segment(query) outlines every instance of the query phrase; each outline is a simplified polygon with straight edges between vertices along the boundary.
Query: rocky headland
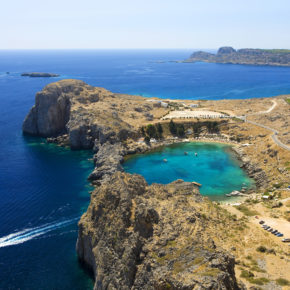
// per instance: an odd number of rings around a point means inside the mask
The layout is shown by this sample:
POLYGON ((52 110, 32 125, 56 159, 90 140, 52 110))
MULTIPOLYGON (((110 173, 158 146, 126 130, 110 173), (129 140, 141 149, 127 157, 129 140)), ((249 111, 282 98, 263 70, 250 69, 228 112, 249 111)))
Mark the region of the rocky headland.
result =
POLYGON ((206 52, 202 51, 195 52, 186 60, 183 62, 199 62, 222 63, 236 64, 255 65, 260 65, 283 66, 290 66, 290 50, 282 49, 250 49, 248 48, 235 50, 234 48, 230 47, 221 47, 216 54, 206 52))
POLYGON ((167 185, 154 184, 149 187, 142 176, 119 173, 113 174, 109 182, 104 183, 92 193, 90 206, 79 222, 79 236, 77 244, 77 251, 80 259, 92 268, 96 279, 95 284, 95 289, 240 289, 237 283, 234 272, 234 257, 217 246, 211 237, 208 225, 211 221, 203 211, 209 204, 200 194, 196 185, 179 180, 167 185))
MULTIPOLYGON (((254 131, 251 124, 243 124, 239 119, 215 120, 178 120, 176 124, 180 136, 172 135, 169 121, 160 120, 172 109, 178 109, 180 105, 176 102, 171 102, 171 108, 164 107, 159 100, 149 100, 144 97, 115 94, 102 88, 92 87, 81 81, 75 80, 64 80, 47 85, 41 92, 36 94, 35 103, 23 123, 23 133, 32 135, 46 137, 48 142, 52 142, 75 149, 93 149, 95 168, 88 178, 96 186, 91 195, 91 201, 87 211, 80 220, 77 252, 81 262, 93 271, 95 279, 95 289, 244 289, 243 283, 238 283, 235 273, 235 255, 239 253, 238 258, 243 257, 244 252, 235 252, 241 242, 234 237, 241 234, 247 239, 247 226, 245 218, 240 219, 200 195, 198 187, 194 184, 179 180, 167 185, 154 184, 149 186, 142 176, 123 173, 122 162, 126 155, 151 150, 156 147, 187 140, 200 140, 194 136, 196 131, 205 138, 211 135, 218 136, 236 144, 235 150, 241 161, 241 165, 256 180, 258 188, 262 191, 269 187, 274 177, 281 181, 287 180, 288 170, 273 172, 278 161, 281 167, 289 155, 271 142, 270 135, 260 130, 254 131), (265 156, 260 156, 259 150, 267 150, 270 155, 265 163, 265 156), (153 134, 158 139, 153 142, 147 136, 153 134)), ((253 108, 261 104, 255 99, 256 105, 240 102, 239 112, 246 106, 253 108)), ((217 102, 213 105, 225 109, 225 104, 217 102)), ((226 105, 233 110, 236 100, 226 105)), ((212 106, 211 102, 203 102, 203 106, 212 106)))

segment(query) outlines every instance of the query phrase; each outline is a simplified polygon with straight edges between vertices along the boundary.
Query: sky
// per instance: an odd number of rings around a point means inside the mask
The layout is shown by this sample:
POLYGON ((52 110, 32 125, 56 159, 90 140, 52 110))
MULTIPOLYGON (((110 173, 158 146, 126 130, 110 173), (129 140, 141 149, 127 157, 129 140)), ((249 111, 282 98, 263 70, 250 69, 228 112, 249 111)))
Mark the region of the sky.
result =
POLYGON ((141 0, 51 0, 47 1, 35 0, 2 0, 0 11, 0 49, 100 49, 155 48, 181 49, 202 48, 215 49, 221 46, 232 46, 236 48, 290 48, 290 0, 141 0))

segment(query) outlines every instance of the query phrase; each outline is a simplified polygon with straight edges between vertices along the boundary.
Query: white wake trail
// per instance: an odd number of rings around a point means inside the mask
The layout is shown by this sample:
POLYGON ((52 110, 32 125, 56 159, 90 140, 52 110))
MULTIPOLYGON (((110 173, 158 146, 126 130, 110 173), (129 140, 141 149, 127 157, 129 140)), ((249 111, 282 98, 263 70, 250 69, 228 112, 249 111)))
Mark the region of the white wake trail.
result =
POLYGON ((76 217, 78 218, 75 218, 59 222, 57 222, 33 228, 28 228, 18 232, 10 234, 6 236, 0 238, 0 248, 15 245, 20 244, 35 238, 46 233, 56 229, 61 228, 68 225, 74 223, 77 219, 78 221, 80 217, 76 217))

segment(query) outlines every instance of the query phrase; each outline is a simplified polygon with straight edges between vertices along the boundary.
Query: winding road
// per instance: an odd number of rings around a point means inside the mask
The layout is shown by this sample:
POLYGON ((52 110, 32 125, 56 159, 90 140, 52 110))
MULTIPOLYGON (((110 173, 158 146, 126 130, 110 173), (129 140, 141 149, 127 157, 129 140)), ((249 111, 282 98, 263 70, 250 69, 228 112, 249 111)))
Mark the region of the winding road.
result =
POLYGON ((261 127, 270 131, 273 132, 272 138, 275 143, 276 144, 282 148, 287 150, 290 151, 290 147, 283 143, 278 139, 278 134, 280 133, 276 130, 267 126, 253 121, 247 120, 247 117, 250 116, 263 114, 267 114, 271 112, 277 105, 277 104, 276 100, 271 100, 273 104, 269 109, 265 111, 261 111, 256 113, 248 114, 241 117, 238 117, 248 123, 261 127))

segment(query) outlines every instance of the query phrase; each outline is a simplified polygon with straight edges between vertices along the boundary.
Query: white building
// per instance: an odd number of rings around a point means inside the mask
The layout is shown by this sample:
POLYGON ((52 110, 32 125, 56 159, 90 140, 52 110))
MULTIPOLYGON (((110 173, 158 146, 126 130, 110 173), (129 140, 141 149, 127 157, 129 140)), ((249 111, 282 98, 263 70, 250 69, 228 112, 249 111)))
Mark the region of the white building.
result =
POLYGON ((200 106, 197 104, 190 104, 189 107, 194 108, 196 108, 200 106))
POLYGON ((162 101, 160 102, 161 106, 161 107, 166 108, 168 108, 168 103, 162 101))

